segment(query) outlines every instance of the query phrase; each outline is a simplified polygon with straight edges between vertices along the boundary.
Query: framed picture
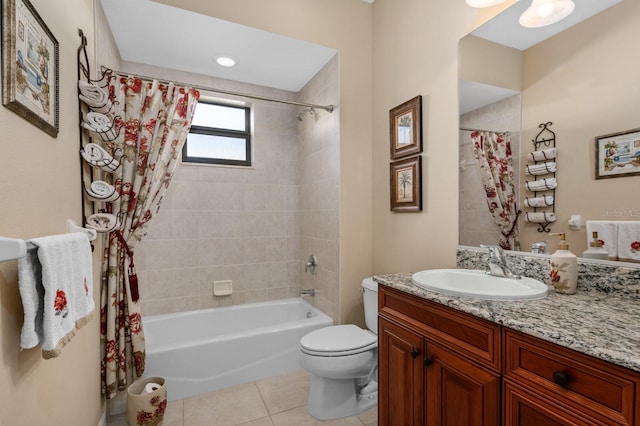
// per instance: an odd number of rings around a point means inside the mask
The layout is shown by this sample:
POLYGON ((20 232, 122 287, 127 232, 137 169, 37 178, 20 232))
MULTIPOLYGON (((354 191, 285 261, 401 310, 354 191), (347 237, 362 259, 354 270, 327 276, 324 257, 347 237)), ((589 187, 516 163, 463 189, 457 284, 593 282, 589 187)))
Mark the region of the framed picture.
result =
POLYGON ((416 212, 422 210, 421 169, 421 156, 417 156, 390 163, 390 189, 391 187, 390 199, 391 211, 402 212, 416 212))
POLYGON ((630 176, 636 175, 640 175, 640 129, 634 129, 618 133, 600 136, 596 137, 596 179, 630 176))
POLYGON ((421 109, 422 97, 418 96, 390 110, 390 149, 391 159, 395 159, 415 154, 422 152, 422 130, 421 121, 422 113, 421 109))
POLYGON ((59 130, 59 49, 57 41, 37 12, 28 0, 3 0, 2 5, 2 42, 3 104, 16 113, 52 136, 56 138, 59 130))

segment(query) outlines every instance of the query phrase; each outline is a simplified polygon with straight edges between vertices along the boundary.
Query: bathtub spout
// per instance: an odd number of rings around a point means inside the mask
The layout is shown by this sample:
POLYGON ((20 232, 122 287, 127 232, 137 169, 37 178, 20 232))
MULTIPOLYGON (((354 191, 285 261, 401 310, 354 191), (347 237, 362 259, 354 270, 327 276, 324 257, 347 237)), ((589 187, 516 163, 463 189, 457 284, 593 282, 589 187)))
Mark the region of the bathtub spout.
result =
POLYGON ((306 296, 315 296, 315 289, 301 289, 300 293, 301 297, 306 296))

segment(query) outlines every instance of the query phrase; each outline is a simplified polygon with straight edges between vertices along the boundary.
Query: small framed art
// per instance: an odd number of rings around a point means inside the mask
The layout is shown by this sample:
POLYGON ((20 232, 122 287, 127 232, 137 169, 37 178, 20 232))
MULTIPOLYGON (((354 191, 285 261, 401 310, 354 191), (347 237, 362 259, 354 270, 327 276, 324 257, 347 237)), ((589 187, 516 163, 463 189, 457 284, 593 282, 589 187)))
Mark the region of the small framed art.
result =
POLYGON ((396 159, 422 152, 422 128, 421 124, 422 110, 422 96, 416 96, 416 97, 390 110, 390 151, 391 159, 396 159))
POLYGON ((595 138, 596 146, 596 179, 631 176, 636 175, 640 175, 640 128, 607 135, 599 136, 595 138))
POLYGON ((57 137, 59 126, 59 49, 58 42, 30 2, 26 0, 4 0, 2 4, 2 39, 3 105, 52 136, 57 137))
POLYGON ((417 156, 390 163, 390 189, 391 187, 390 199, 391 211, 402 212, 417 212, 422 210, 422 201, 421 156, 417 156))

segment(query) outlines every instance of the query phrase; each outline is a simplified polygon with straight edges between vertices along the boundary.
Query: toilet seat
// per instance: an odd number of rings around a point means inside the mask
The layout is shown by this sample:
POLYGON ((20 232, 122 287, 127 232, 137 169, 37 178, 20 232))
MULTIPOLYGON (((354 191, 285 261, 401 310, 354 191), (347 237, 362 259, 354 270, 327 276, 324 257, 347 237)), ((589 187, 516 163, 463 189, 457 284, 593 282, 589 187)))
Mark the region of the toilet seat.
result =
POLYGON ((329 357, 346 356, 365 352, 377 347, 377 335, 367 330, 364 330, 352 324, 332 326, 316 330, 304 336, 300 341, 300 345, 302 352, 311 355, 329 357))

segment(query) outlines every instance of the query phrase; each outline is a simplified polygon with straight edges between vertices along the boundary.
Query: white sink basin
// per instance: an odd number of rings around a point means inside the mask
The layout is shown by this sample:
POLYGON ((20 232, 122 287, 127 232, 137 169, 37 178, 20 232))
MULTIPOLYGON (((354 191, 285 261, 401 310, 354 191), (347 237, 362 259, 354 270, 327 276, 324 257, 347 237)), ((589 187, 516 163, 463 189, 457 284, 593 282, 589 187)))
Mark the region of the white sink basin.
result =
POLYGON ((485 271, 460 269, 435 269, 416 272, 412 277, 413 283, 421 288, 448 295, 470 297, 488 300, 521 300, 540 299, 546 297, 548 290, 548 285, 534 279, 523 277, 521 279, 498 277, 486 274, 485 271))

